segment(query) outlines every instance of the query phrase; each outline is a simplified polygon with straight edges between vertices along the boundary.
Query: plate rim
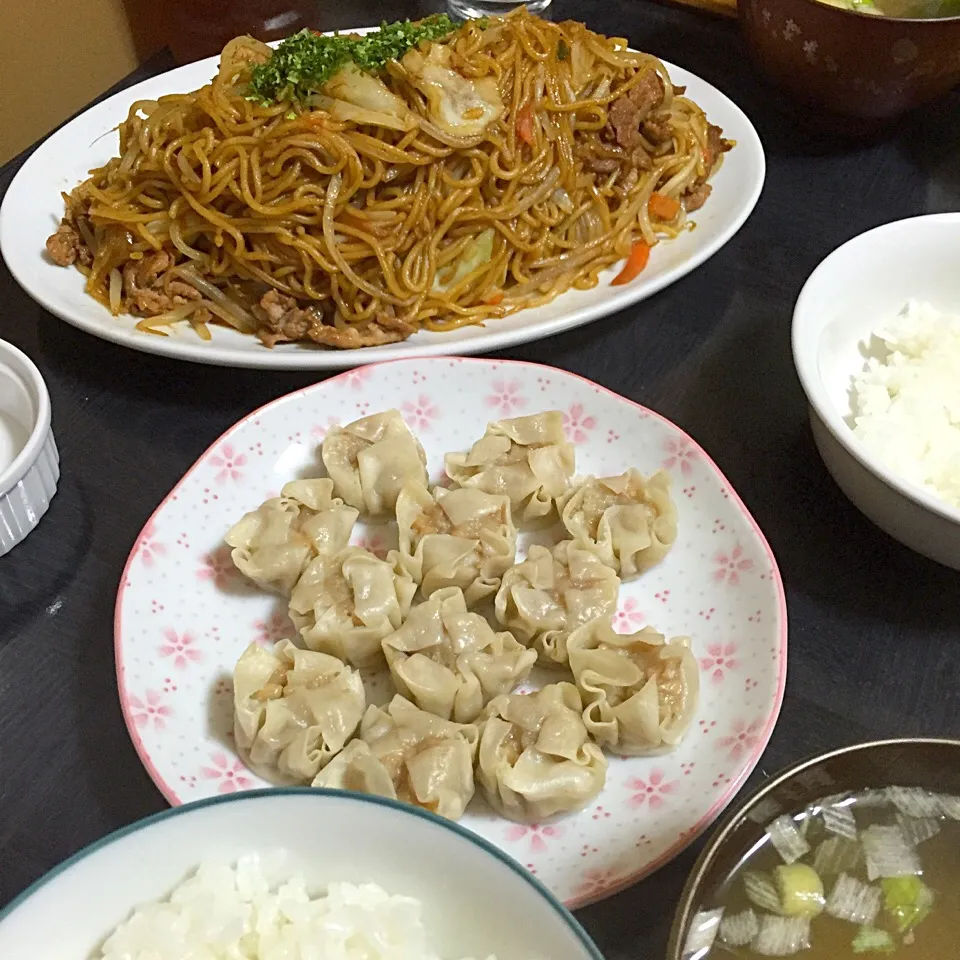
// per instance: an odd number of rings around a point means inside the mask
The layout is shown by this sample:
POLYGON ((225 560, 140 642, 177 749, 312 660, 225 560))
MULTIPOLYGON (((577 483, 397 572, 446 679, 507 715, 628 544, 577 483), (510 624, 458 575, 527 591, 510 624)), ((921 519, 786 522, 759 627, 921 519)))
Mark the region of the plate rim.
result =
MULTIPOLYGON (((742 769, 693 827, 681 834, 662 854, 639 869, 587 894, 560 901, 571 911, 607 898, 633 885, 671 861, 706 831, 730 804, 747 778, 752 774, 765 751, 779 718, 784 697, 788 662, 788 620, 785 588, 775 555, 764 533, 739 494, 709 454, 687 432, 663 415, 588 378, 568 370, 530 361, 454 356, 439 358, 406 358, 384 362, 376 366, 429 362, 484 364, 525 368, 573 378, 612 398, 626 403, 648 417, 664 423, 683 437, 716 475, 729 494, 730 499, 746 518, 770 564, 771 582, 776 589, 779 623, 777 684, 773 702, 763 728, 742 769)), ((125 690, 122 633, 122 611, 129 573, 138 551, 138 545, 145 532, 193 473, 232 433, 270 408, 311 392, 324 389, 327 384, 350 377, 353 371, 345 371, 337 375, 284 394, 265 403, 241 417, 214 439, 166 494, 135 537, 121 574, 114 607, 114 654, 118 696, 125 725, 141 764, 157 789, 171 806, 185 806, 197 801, 183 800, 158 771, 140 737, 125 690)))
MULTIPOLYGON (((757 169, 734 217, 720 228, 712 242, 691 251, 689 256, 653 280, 638 287, 624 284, 623 293, 566 313, 562 316, 499 332, 489 326, 481 328, 489 333, 465 340, 441 341, 418 347, 395 344, 342 351, 315 349, 249 351, 231 345, 212 347, 202 341, 137 334, 116 321, 103 309, 105 316, 97 320, 53 302, 44 283, 30 283, 25 246, 19 242, 10 210, 48 152, 59 157, 58 146, 69 147, 69 133, 92 111, 133 103, 138 88, 180 71, 197 70, 204 64, 215 65, 217 55, 165 71, 124 89, 86 108, 42 141, 21 166, 9 184, 0 207, 0 254, 18 285, 49 314, 94 337, 134 351, 178 361, 240 369, 301 370, 333 370, 404 359, 470 355, 508 348, 554 336, 615 314, 653 296, 687 276, 728 245, 751 216, 761 196, 766 181, 766 157, 759 134, 743 109, 727 94, 688 69, 664 60, 660 61, 670 73, 688 85, 701 85, 710 97, 718 97, 737 119, 738 130, 732 132, 747 158, 746 164, 757 169)), ((366 32, 376 27, 360 27, 340 32, 366 32)), ((567 291, 553 302, 561 302, 567 291)))
POLYGON ((392 809, 405 816, 412 815, 449 831, 480 848, 515 873, 546 901, 554 912, 566 925, 592 960, 604 960, 599 948, 585 927, 572 913, 569 907, 542 881, 497 845, 457 822, 443 817, 428 810, 385 797, 340 789, 284 786, 258 789, 203 798, 190 803, 161 810, 124 825, 92 841, 52 867, 31 883, 0 909, 0 926, 45 887, 79 863, 128 837, 178 817, 209 807, 280 796, 324 797, 331 801, 356 802, 392 809))

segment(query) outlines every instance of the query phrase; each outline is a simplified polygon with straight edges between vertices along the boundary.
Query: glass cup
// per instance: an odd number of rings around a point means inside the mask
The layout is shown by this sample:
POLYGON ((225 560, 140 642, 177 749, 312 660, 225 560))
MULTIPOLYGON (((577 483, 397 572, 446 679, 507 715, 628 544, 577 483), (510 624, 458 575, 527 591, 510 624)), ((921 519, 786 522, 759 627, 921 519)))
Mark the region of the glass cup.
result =
MULTIPOLYGON (((450 14, 459 19, 470 19, 488 16, 501 16, 516 8, 519 4, 514 0, 447 0, 447 8, 450 14)), ((528 0, 526 7, 530 13, 546 16, 545 12, 549 7, 552 0, 528 0)))

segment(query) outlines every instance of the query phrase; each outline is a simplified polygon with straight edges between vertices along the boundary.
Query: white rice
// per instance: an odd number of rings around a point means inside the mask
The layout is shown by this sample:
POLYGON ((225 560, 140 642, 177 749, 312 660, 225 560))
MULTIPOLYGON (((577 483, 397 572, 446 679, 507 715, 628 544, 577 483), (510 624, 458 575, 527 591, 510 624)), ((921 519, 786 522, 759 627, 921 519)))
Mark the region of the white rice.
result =
POLYGON ((301 875, 293 876, 279 884, 271 884, 267 871, 257 856, 242 858, 235 867, 205 864, 174 890, 167 900, 141 906, 111 934, 95 957, 105 960, 441 960, 431 948, 422 922, 420 901, 406 896, 390 894, 374 884, 331 883, 325 895, 311 896, 301 875))
POLYGON ((926 303, 910 301, 894 322, 876 334, 882 356, 869 358, 865 371, 854 378, 852 408, 855 436, 893 472, 955 506, 960 506, 960 315, 947 316, 926 303))

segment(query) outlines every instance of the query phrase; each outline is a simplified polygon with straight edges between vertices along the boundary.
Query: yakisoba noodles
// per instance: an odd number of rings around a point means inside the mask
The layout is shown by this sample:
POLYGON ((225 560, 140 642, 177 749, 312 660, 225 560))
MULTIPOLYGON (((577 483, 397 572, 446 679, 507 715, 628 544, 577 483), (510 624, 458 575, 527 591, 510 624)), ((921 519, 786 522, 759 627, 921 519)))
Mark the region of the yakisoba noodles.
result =
POLYGON ((442 331, 490 320, 551 300, 568 289, 593 287, 602 271, 628 257, 615 282, 626 282, 642 270, 652 245, 680 233, 711 191, 707 181, 731 146, 652 55, 629 51, 625 40, 604 38, 576 22, 549 23, 521 9, 506 17, 455 25, 444 17, 392 25, 362 39, 320 37, 304 30, 275 51, 246 36, 228 43, 213 81, 195 92, 136 102, 119 128, 120 153, 65 197, 66 216, 46 247, 57 264, 75 264, 87 277, 87 291, 115 314, 134 313, 140 329, 160 334, 173 323, 188 322, 206 339, 212 322, 257 335, 266 345, 295 340, 347 348, 401 341, 420 329, 442 331))

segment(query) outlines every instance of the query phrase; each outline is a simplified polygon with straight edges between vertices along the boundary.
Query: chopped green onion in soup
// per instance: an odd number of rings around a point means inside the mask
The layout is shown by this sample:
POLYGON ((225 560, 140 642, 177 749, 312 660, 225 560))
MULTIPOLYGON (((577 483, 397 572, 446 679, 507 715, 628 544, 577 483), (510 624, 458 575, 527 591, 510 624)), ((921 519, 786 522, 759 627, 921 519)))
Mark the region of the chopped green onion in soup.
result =
POLYGON ((906 960, 960 960, 960 799, 915 788, 889 788, 824 798, 796 815, 780 815, 766 825, 763 837, 698 914, 698 931, 692 931, 684 959, 786 957, 802 954, 804 960, 852 960, 856 957, 896 955, 906 960))
POLYGON ((885 930, 862 926, 851 944, 855 954, 872 953, 894 953, 896 946, 893 937, 885 930))
POLYGON ((885 912, 891 917, 898 932, 904 933, 912 929, 929 915, 934 905, 934 894, 918 876, 903 876, 894 878, 885 878, 881 884, 883 891, 885 912))

